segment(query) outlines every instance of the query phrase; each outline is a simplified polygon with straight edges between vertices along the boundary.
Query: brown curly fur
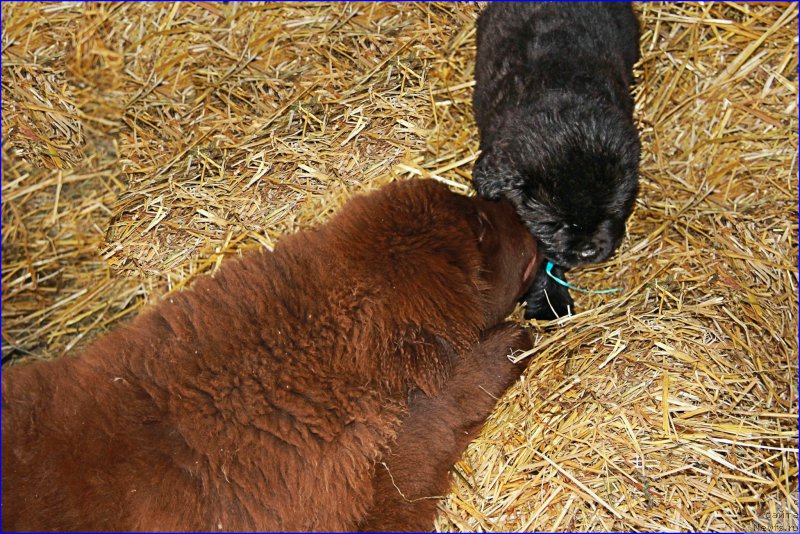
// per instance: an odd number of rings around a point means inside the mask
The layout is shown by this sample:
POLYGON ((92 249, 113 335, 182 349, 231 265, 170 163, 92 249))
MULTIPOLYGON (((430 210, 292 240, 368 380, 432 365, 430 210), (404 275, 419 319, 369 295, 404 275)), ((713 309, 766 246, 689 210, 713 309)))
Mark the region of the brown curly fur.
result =
POLYGON ((174 295, 128 324, 100 338, 77 356, 2 370, 2 517, 4 530, 343 530, 358 528, 433 526, 433 499, 408 502, 408 495, 431 496, 446 490, 447 472, 495 403, 479 386, 498 396, 521 371, 504 357, 508 350, 526 345, 520 329, 501 324, 538 266, 536 245, 509 205, 459 196, 433 181, 396 182, 374 194, 355 198, 327 225, 285 238, 273 253, 252 252, 225 264, 215 276, 201 278, 188 290, 174 295), (413 522, 404 521, 410 505, 414 512, 413 522), (400 497, 395 486, 408 488, 406 497, 400 497), (431 482, 408 485, 415 477, 431 482))

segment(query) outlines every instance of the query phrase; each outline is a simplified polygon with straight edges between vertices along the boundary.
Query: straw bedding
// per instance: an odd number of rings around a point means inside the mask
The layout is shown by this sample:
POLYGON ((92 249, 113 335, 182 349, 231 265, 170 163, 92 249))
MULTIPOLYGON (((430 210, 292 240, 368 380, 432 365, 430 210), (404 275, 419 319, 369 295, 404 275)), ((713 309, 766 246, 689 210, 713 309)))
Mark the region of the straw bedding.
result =
MULTIPOLYGON (((320 223, 353 194, 399 179, 435 177, 466 193, 478 143, 471 108, 475 16, 481 7, 474 4, 35 4, 2 4, 2 147, 3 361, 6 366, 28 358, 52 358, 82 344, 247 247, 271 247, 282 235, 320 223)), ((643 140, 642 191, 623 247, 611 262, 575 271, 570 281, 585 288, 623 287, 621 294, 577 297, 578 314, 552 323, 529 323, 537 347, 524 380, 512 388, 456 469, 453 492, 442 501, 439 530, 772 530, 797 526, 798 449, 797 264, 797 4, 640 4, 643 58, 637 69, 637 117, 643 140)))

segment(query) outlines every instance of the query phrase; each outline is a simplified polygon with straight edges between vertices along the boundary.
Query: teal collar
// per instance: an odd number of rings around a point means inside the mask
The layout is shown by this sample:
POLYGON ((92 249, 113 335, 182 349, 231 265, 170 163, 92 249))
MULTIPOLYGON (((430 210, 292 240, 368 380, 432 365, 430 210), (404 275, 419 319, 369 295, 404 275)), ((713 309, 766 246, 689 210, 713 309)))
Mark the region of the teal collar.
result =
POLYGON ((621 288, 613 288, 601 290, 591 290, 579 288, 571 284, 570 283, 555 276, 552 272, 554 266, 553 261, 547 260, 544 272, 559 284, 573 290, 585 293, 598 294, 606 294, 621 291, 621 288))

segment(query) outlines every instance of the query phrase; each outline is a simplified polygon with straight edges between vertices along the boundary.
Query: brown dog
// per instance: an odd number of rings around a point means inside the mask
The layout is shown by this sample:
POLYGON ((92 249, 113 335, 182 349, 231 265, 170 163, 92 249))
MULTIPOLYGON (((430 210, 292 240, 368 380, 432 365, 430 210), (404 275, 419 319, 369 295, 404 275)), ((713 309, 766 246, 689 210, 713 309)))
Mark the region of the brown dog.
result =
POLYGON ((2 521, 5 530, 332 530, 432 526, 435 500, 414 498, 439 495, 447 488, 447 472, 494 405, 494 400, 522 371, 507 360, 508 351, 530 346, 523 331, 502 321, 529 284, 541 261, 534 241, 509 205, 456 195, 433 181, 396 182, 373 194, 355 198, 326 226, 284 238, 273 253, 254 252, 226 263, 216 276, 200 278, 189 291, 179 292, 125 326, 100 338, 80 355, 2 370, 2 521))

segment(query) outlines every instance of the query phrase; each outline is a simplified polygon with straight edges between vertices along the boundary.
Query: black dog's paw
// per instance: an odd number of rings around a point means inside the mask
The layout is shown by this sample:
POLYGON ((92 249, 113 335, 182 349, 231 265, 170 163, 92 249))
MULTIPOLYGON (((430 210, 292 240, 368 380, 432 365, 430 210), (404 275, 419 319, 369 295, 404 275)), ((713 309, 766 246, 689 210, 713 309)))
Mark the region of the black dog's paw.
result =
MULTIPOLYGON (((569 293, 568 288, 558 283, 549 276, 543 267, 538 273, 531 287, 523 299, 526 303, 524 319, 551 320, 574 313, 574 302, 569 293)), ((564 271, 561 267, 553 266, 551 273, 560 279, 565 281, 564 271)))

